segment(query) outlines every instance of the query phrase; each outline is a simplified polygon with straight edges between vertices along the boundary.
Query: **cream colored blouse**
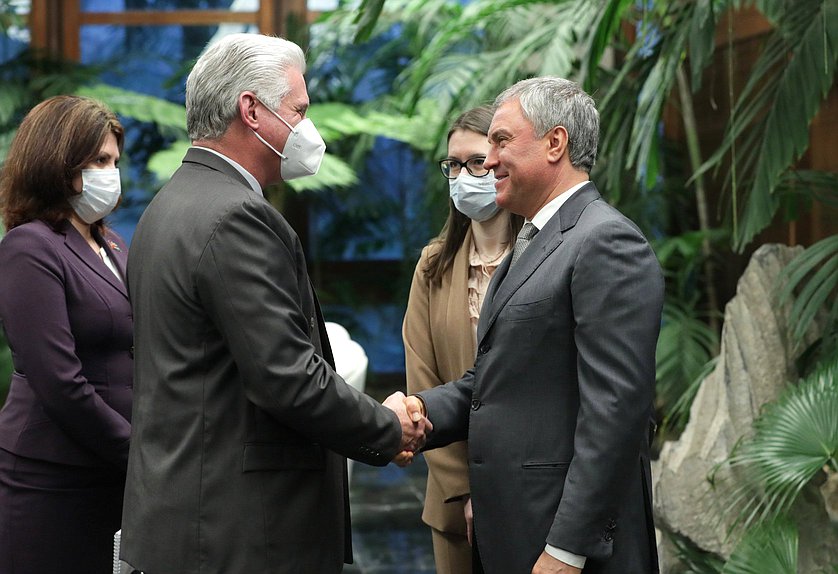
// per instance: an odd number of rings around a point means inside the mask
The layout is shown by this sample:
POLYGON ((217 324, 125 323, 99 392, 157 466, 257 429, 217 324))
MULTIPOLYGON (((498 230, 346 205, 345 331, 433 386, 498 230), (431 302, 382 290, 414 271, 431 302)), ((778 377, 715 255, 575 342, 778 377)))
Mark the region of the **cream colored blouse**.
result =
POLYGON ((468 288, 468 310, 472 328, 473 339, 476 345, 477 331, 477 326, 482 305, 491 278, 501 261, 511 251, 511 247, 508 243, 503 251, 491 260, 485 261, 477 251, 474 241, 472 240, 469 255, 468 288))

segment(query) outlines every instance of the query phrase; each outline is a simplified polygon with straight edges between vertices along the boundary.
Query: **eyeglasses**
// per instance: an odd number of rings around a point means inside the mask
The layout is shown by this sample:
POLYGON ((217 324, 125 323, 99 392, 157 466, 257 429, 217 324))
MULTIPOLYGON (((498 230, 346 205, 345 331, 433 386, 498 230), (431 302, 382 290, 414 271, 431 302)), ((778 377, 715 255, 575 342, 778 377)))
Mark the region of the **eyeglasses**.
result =
POLYGON ((483 166, 486 157, 480 156, 468 159, 466 162, 461 162, 455 159, 447 158, 439 161, 440 170, 447 179, 456 179, 464 166, 468 173, 475 177, 485 177, 490 171, 483 166))

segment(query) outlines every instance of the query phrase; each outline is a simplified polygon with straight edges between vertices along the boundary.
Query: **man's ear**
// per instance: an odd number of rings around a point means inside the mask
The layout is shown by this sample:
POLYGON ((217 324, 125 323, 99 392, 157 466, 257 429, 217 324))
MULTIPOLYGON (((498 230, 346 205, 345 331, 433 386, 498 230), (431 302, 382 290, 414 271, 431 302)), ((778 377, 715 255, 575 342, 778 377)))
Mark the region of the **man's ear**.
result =
POLYGON ((555 126, 545 134, 544 138, 547 145, 547 159, 551 162, 557 162, 567 153, 568 139, 568 134, 566 128, 562 126, 555 126))
POLYGON ((257 117, 257 105, 258 101, 255 96, 255 95, 250 92, 242 92, 238 98, 239 115, 243 124, 253 130, 258 130, 259 124, 257 117))

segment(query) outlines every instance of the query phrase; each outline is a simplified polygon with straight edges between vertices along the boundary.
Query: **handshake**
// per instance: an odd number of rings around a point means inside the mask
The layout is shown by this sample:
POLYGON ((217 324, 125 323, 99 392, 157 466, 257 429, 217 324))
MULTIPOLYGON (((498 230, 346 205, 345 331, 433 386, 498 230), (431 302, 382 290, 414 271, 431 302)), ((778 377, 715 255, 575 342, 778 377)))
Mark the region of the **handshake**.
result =
POLYGON ((393 462, 402 467, 409 465, 412 461, 416 451, 422 448, 426 442, 427 434, 433 430, 433 426, 424 413, 424 405, 418 397, 412 396, 406 396, 401 392, 395 392, 384 401, 382 405, 393 411, 398 417, 402 429, 401 452, 394 458, 393 462))

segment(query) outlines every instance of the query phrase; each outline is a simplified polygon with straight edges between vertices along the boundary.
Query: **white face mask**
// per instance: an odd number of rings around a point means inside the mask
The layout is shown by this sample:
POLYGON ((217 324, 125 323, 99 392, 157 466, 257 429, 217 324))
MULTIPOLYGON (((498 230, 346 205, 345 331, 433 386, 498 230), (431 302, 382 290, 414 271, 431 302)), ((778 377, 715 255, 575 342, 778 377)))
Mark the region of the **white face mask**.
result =
POLYGON ((82 169, 82 192, 69 198, 69 203, 81 219, 87 223, 91 224, 102 219, 112 211, 118 202, 121 192, 120 173, 118 168, 108 169, 82 169))
POLYGON ((311 120, 307 118, 293 127, 276 112, 259 100, 265 108, 290 129, 291 133, 286 142, 282 153, 278 151, 255 131, 251 129, 258 139, 282 159, 280 172, 282 179, 286 181, 316 174, 318 171, 325 153, 326 146, 322 138, 311 120))
POLYGON ((498 212, 499 208, 495 202, 496 191, 495 186, 496 179, 492 172, 482 177, 474 177, 463 168, 458 177, 449 181, 450 195, 457 210, 473 220, 480 222, 490 219, 498 212))

